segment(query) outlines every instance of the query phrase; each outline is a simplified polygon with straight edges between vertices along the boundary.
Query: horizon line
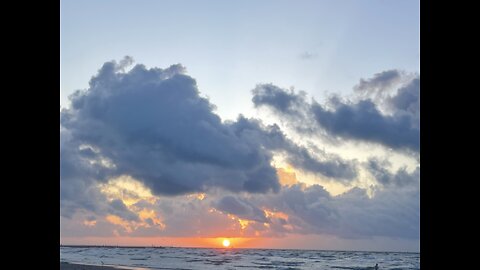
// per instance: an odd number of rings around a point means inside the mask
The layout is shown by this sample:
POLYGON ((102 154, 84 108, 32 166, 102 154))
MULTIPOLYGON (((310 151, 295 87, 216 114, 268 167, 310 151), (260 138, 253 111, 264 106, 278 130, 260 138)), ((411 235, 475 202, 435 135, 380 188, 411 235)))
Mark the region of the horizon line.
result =
POLYGON ((60 247, 71 247, 76 248, 80 247, 87 248, 92 247, 97 248, 179 248, 202 249, 250 249, 273 250, 292 250, 315 251, 340 252, 361 252, 384 253, 420 253, 420 251, 386 251, 364 250, 346 250, 324 249, 314 249, 292 248, 259 248, 237 247, 227 247, 229 248, 221 247, 204 247, 182 246, 170 246, 154 245, 150 246, 142 245, 137 246, 133 245, 99 245, 77 244, 60 244, 60 247))

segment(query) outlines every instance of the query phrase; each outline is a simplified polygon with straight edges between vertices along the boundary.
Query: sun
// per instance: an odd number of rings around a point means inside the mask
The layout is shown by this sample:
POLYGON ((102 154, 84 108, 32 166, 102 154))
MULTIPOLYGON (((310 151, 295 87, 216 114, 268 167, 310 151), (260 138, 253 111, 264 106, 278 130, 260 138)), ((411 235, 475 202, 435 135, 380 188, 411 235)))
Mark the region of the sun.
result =
POLYGON ((224 239, 223 242, 223 246, 225 247, 229 247, 230 245, 230 241, 228 239, 224 239))

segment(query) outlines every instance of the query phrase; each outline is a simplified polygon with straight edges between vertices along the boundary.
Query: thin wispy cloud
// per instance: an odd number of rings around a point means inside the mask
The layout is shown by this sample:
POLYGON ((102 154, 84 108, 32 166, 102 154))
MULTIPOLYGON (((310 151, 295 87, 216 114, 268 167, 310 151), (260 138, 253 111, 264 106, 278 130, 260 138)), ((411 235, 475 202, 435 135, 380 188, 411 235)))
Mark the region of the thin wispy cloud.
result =
POLYGON ((309 60, 313 59, 318 58, 318 54, 316 53, 306 51, 304 52, 299 55, 300 59, 305 60, 309 60))

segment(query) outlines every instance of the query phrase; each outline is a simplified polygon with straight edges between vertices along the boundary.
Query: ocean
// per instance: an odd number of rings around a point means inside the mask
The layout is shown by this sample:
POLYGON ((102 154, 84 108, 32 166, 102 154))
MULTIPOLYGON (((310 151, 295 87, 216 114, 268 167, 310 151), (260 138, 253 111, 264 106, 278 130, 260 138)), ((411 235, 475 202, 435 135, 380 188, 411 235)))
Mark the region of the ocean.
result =
POLYGON ((379 270, 420 269, 420 253, 386 252, 341 251, 295 250, 265 249, 194 248, 158 247, 70 247, 61 246, 60 251, 60 261, 65 262, 98 265, 108 265, 125 267, 133 269, 193 269, 197 270, 208 269, 274 269, 297 270, 304 269, 337 270, 348 269, 355 270, 372 269, 378 262, 379 270))

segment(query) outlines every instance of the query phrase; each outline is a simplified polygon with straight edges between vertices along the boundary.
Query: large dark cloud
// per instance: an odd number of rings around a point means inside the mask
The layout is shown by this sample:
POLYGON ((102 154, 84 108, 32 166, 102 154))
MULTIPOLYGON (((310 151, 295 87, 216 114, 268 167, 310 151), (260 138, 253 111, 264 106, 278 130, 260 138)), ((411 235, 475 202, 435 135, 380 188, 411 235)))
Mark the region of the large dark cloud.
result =
MULTIPOLYGON (((369 98, 361 99, 357 101, 343 101, 337 98, 331 99, 329 106, 319 104, 314 100, 307 103, 304 92, 296 93, 292 90, 288 91, 272 85, 259 85, 252 91, 254 95, 252 99, 256 107, 266 106, 272 109, 285 119, 291 122, 312 126, 308 128, 296 128, 303 134, 311 134, 317 131, 325 131, 332 138, 338 138, 378 143, 390 148, 419 151, 419 78, 417 77, 400 86, 394 94, 373 100, 369 98), (388 112, 383 112, 379 107, 385 107, 388 112)), ((392 70, 376 74, 374 78, 366 81, 362 80, 356 91, 382 92, 388 86, 394 86, 401 76, 399 71, 392 70)))
POLYGON ((65 155, 61 157, 61 178, 77 177, 92 178, 102 181, 114 176, 126 174, 145 183, 156 194, 173 195, 205 190, 210 187, 220 187, 233 191, 261 192, 278 191, 279 185, 275 169, 270 165, 271 155, 255 140, 238 136, 230 126, 223 124, 220 118, 213 112, 214 106, 206 99, 200 96, 194 79, 183 74, 183 66, 174 65, 166 69, 153 68, 149 70, 142 65, 137 65, 128 72, 122 72, 124 67, 114 62, 107 62, 91 80, 89 89, 77 92, 71 96, 71 108, 61 110, 61 126, 69 132, 70 141, 62 147, 63 152, 76 152, 75 160, 71 160, 65 155), (78 150, 83 144, 97 151, 88 150, 83 153, 78 150), (104 160, 111 160, 112 166, 101 166, 104 160), (78 160, 81 155, 86 156, 81 164, 72 163, 78 160), (92 159, 101 161, 92 165, 92 159))

